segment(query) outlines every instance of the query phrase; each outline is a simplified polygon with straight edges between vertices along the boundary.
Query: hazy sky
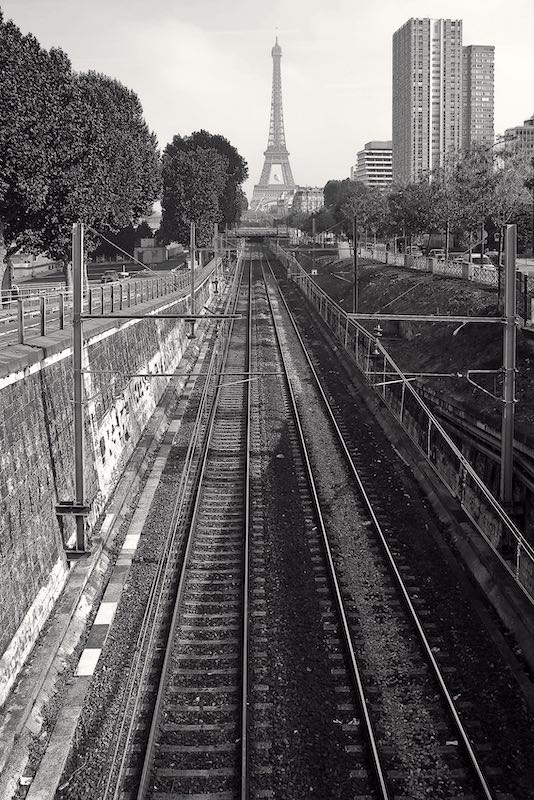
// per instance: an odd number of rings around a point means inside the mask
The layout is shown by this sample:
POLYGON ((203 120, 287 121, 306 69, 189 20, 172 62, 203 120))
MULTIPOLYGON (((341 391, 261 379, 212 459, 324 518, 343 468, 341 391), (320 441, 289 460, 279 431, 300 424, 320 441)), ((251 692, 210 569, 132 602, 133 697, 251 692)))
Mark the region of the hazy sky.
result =
POLYGON ((24 32, 31 31, 45 47, 59 46, 67 52, 76 70, 93 69, 115 77, 139 94, 149 126, 156 132, 161 148, 177 133, 186 134, 201 128, 226 136, 248 162, 250 178, 245 187, 248 195, 259 178, 268 131, 272 68, 271 49, 277 31, 283 52, 282 67, 285 130, 294 177, 298 184, 324 185, 327 179, 347 177, 358 150, 369 140, 391 138, 391 45, 393 32, 410 17, 463 18, 463 44, 493 44, 496 48, 496 133, 520 123, 534 112, 534 0, 425 0, 186 0, 0 0, 0 7, 24 32))

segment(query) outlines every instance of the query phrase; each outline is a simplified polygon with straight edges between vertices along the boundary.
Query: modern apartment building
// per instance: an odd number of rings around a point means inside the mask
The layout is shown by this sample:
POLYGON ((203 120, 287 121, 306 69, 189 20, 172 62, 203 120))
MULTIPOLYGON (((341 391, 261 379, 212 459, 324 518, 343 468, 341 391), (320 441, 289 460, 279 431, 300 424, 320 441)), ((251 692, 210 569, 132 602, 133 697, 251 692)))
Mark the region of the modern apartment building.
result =
POLYGON ((458 150, 462 145, 462 21, 447 19, 412 18, 396 31, 393 37, 393 103, 392 173, 394 182, 406 183, 443 165, 447 151, 458 150))
POLYGON ((505 140, 509 140, 509 146, 515 149, 523 149, 534 154, 534 113, 531 118, 525 120, 523 125, 510 128, 505 131, 504 138, 505 140))
POLYGON ((392 142, 390 141, 370 141, 364 145, 364 149, 358 152, 356 166, 351 167, 351 180, 359 181, 367 186, 382 189, 388 188, 392 182, 392 142))
POLYGON ((468 150, 474 145, 491 146, 494 142, 494 46, 469 45, 463 47, 462 93, 463 103, 463 120, 462 145, 464 150, 468 150))

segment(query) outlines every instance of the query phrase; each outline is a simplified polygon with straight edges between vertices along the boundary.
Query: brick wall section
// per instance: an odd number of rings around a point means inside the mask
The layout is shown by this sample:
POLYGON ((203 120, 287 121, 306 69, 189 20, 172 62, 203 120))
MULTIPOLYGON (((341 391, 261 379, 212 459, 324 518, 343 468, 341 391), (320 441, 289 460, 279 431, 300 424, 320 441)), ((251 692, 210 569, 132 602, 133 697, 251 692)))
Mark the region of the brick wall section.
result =
MULTIPOLYGON (((58 500, 73 500, 73 442, 71 333, 67 331, 32 340, 32 346, 14 346, 0 350, 0 706, 67 579, 68 569, 63 550, 63 541, 73 541, 74 526, 72 517, 56 518, 55 507, 58 500)), ((172 372, 177 367, 187 343, 185 322, 169 320, 131 321, 124 324, 116 321, 92 320, 83 325, 87 349, 87 370, 104 373, 84 376, 87 401, 85 423, 86 436, 85 469, 87 498, 94 504, 89 524, 93 523, 106 502, 167 385, 169 379, 133 378, 123 373, 142 372, 172 372)), ((187 313, 187 299, 168 296, 144 306, 168 313, 187 313)), ((198 309, 209 301, 212 288, 209 266, 204 271, 206 279, 197 292, 198 309)))

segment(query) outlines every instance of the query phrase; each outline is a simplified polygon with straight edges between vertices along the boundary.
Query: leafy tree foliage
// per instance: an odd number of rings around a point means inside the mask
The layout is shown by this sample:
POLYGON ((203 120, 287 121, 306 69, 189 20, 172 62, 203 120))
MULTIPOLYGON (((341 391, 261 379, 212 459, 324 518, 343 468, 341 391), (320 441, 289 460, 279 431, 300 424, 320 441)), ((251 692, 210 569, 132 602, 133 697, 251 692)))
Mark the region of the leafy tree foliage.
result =
POLYGON ((163 215, 158 237, 163 242, 177 241, 187 246, 189 242, 191 221, 195 223, 197 243, 202 247, 209 245, 212 240, 214 224, 220 221, 219 199, 225 188, 228 174, 228 159, 212 148, 197 147, 191 150, 182 148, 183 137, 175 136, 173 140, 165 149, 163 156, 163 215))
POLYGON ((339 225, 338 229, 352 237, 352 215, 357 214, 359 231, 366 228, 378 233, 402 233, 408 237, 425 233, 455 234, 465 248, 470 247, 479 241, 482 227, 490 232, 497 231, 510 222, 518 224, 518 247, 523 253, 534 240, 532 205, 534 201, 534 158, 529 158, 521 151, 508 149, 498 153, 491 148, 475 147, 466 152, 452 153, 447 156, 444 164, 430 175, 404 185, 394 185, 387 194, 348 179, 328 181, 324 188, 325 208, 339 225))
POLYGON ((432 185, 426 178, 402 187, 396 187, 391 193, 388 198, 389 219, 390 227, 409 236, 436 230, 437 224, 435 201, 435 193, 432 185))
POLYGON ((146 220, 143 220, 137 228, 135 232, 135 246, 140 246, 141 239, 150 239, 154 238, 154 232, 146 220))
POLYGON ((331 209, 324 206, 312 215, 315 217, 316 232, 319 233, 329 231, 336 228, 336 220, 331 209))
POLYGON ((239 221, 243 213, 244 213, 248 210, 249 206, 248 200, 241 186, 239 186, 236 191, 236 200, 238 204, 239 208, 239 214, 235 222, 239 222, 239 221))
POLYGON ((63 110, 70 100, 71 70, 68 58, 62 51, 54 49, 49 52, 43 49, 32 35, 23 35, 11 21, 5 21, 0 10, 0 268, 4 264, 6 244, 9 254, 20 249, 25 232, 36 228, 42 215, 46 210, 51 179, 62 170, 55 145, 62 132, 63 110))
POLYGON ((155 135, 150 132, 143 118, 141 105, 136 95, 117 81, 106 76, 91 72, 73 76, 73 89, 71 102, 65 111, 65 127, 55 147, 61 155, 62 170, 50 184, 45 212, 40 215, 38 230, 29 235, 32 246, 46 251, 53 257, 66 261, 70 253, 71 231, 73 222, 80 220, 99 231, 117 231, 149 212, 160 191, 160 163, 155 135))
POLYGON ((13 22, 4 23, 0 13, 0 195, 0 228, 12 249, 24 247, 33 252, 44 252, 67 263, 70 255, 72 224, 78 220, 103 231, 117 231, 148 212, 160 191, 160 166, 156 140, 143 119, 141 106, 137 96, 117 81, 97 73, 73 74, 67 57, 59 50, 45 51, 32 36, 23 36, 13 22))
POLYGON ((139 246, 141 239, 154 238, 153 232, 147 222, 143 221, 140 225, 136 227, 131 223, 115 233, 106 230, 101 231, 112 244, 101 240, 97 246, 91 253, 92 257, 101 256, 111 258, 119 254, 118 249, 112 245, 115 244, 123 251, 129 254, 133 254, 135 247, 139 246))
POLYGON ((219 199, 219 203, 223 224, 231 225, 239 221, 242 211, 242 201, 243 195, 241 186, 248 176, 248 168, 245 161, 234 146, 223 136, 219 134, 212 134, 203 129, 197 132, 193 132, 187 139, 189 149, 201 148, 206 149, 213 149, 228 160, 226 183, 219 199))
MULTIPOLYGON (((164 158, 164 174, 166 203, 164 203, 164 214, 162 222, 162 237, 168 239, 173 230, 178 231, 177 216, 181 216, 189 221, 188 213, 177 208, 172 204, 178 201, 178 196, 173 188, 177 176, 173 172, 171 164, 179 152, 197 154, 193 157, 198 158, 199 151, 210 151, 221 156, 225 165, 224 180, 221 186, 219 173, 213 176, 217 186, 216 213, 210 217, 212 223, 217 222, 222 225, 232 225, 239 221, 243 212, 246 208, 246 200, 241 185, 248 176, 247 164, 232 144, 222 135, 212 134, 205 130, 201 130, 184 137, 177 134, 166 148, 164 158), (167 178, 171 183, 167 184, 167 178)), ((207 175, 209 185, 205 186, 208 194, 212 193, 213 186, 207 175)), ((179 235, 181 241, 185 235, 183 230, 179 235)), ((195 191, 200 191, 200 184, 196 185, 195 191)), ((203 213, 207 211, 202 203, 203 213)), ((199 222, 201 217, 192 221, 199 222)))

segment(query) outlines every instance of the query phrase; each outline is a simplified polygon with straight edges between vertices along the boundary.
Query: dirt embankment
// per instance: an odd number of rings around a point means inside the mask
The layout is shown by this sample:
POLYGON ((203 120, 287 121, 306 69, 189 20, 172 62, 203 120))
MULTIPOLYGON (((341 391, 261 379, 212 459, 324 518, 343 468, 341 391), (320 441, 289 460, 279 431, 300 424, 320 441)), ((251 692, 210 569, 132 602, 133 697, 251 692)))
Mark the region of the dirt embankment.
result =
MULTIPOLYGON (((498 324, 471 323, 459 328, 458 323, 383 323, 384 333, 383 343, 404 372, 459 373, 465 374, 466 370, 499 370, 502 365, 502 326, 498 324)), ((362 260, 360 264, 360 311, 406 314, 426 314, 496 316, 496 290, 477 286, 458 279, 440 277, 362 260)), ((425 385, 431 387, 449 402, 463 406, 467 412, 495 428, 500 429, 501 404, 470 385, 465 377, 424 378, 425 385)), ((534 339, 530 343, 520 331, 518 335, 517 412, 516 438, 534 447, 534 339)), ((352 310, 352 265, 351 261, 328 263, 327 259, 318 259, 316 265, 318 271, 317 282, 342 307, 352 310)), ((471 376, 491 392, 501 393, 501 375, 471 376)), ((375 326, 372 322, 365 326, 372 330, 375 326)))

